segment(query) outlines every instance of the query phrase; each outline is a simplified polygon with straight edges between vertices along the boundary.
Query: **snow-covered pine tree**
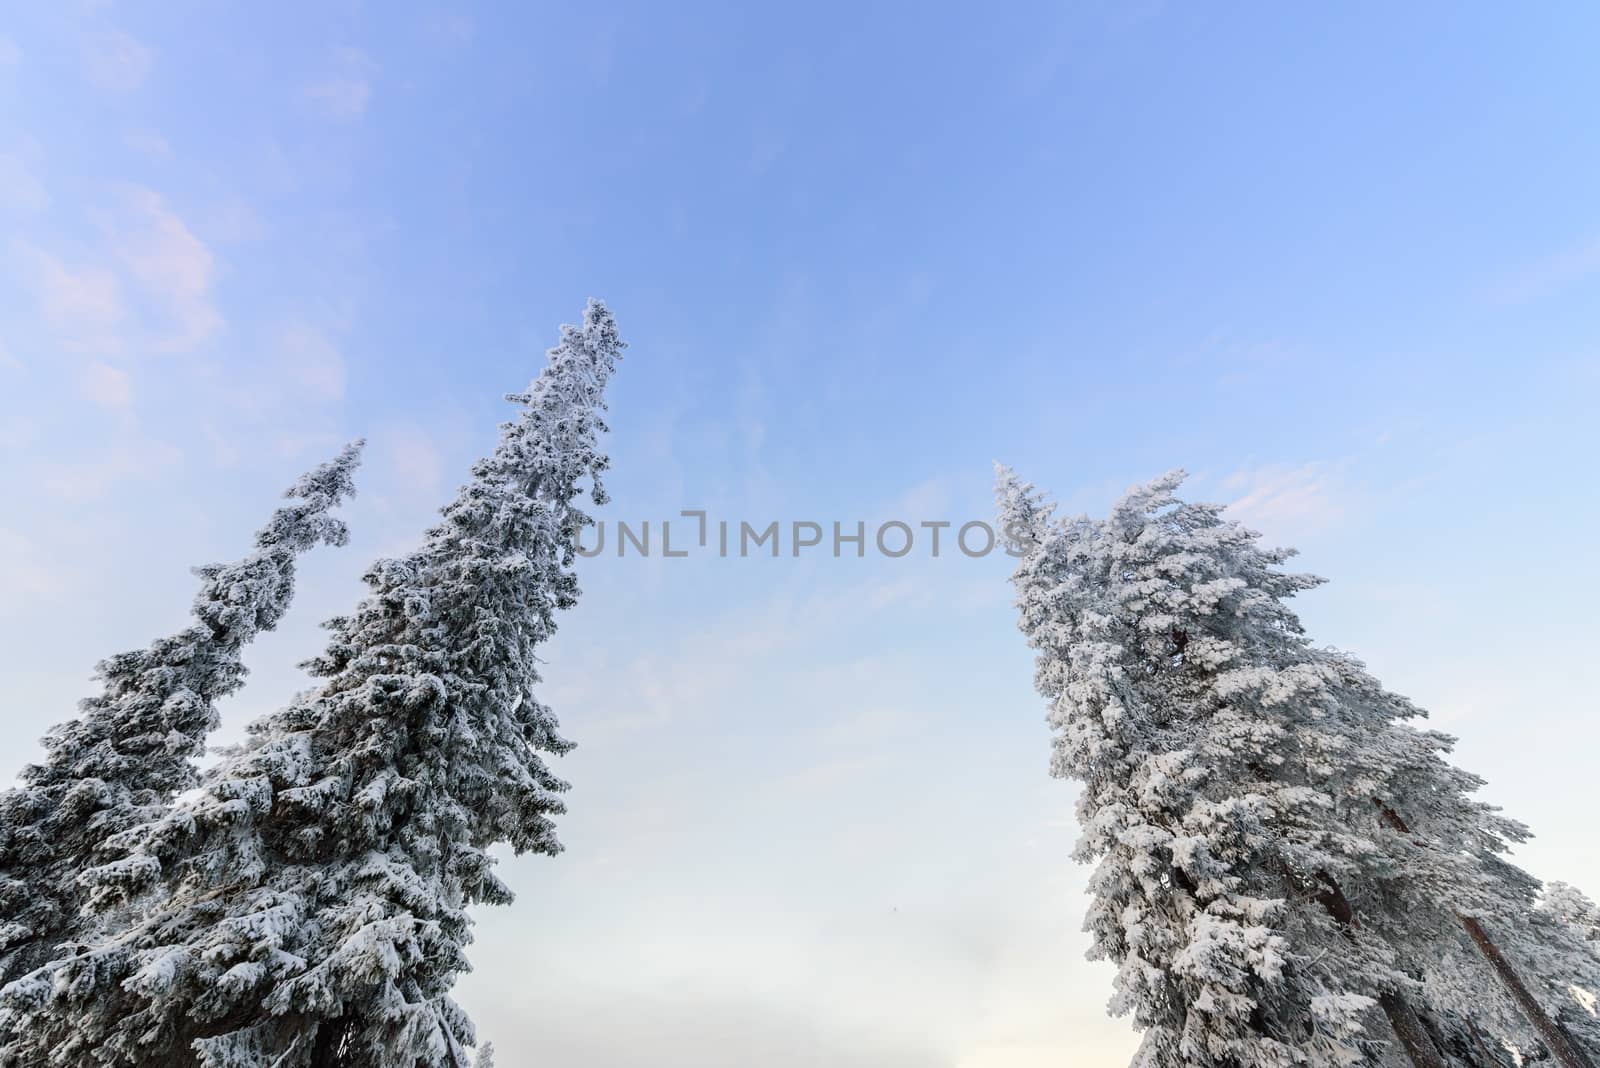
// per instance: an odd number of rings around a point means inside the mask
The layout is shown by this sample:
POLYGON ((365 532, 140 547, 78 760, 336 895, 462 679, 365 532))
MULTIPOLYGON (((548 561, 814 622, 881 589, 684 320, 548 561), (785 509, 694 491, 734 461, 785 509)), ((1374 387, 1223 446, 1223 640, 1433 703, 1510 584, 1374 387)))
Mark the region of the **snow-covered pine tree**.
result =
POLYGON ((567 327, 529 391, 512 397, 523 409, 414 553, 377 562, 365 577, 370 591, 352 615, 330 621, 330 645, 309 667, 323 683, 255 726, 246 750, 219 767, 180 812, 122 836, 130 856, 91 875, 99 901, 135 900, 147 889, 165 889, 139 923, 78 957, 56 963, 38 985, 9 999, 23 1036, 10 1047, 38 1064, 372 1067, 467 1066, 474 1029, 448 992, 467 964, 471 904, 509 902, 513 894, 493 873, 492 845, 553 855, 560 849, 553 824, 566 785, 547 768, 546 757, 568 751, 552 712, 535 698, 537 648, 555 629, 555 612, 576 603, 575 548, 587 516, 579 498, 586 479, 597 504, 607 459, 598 451, 604 388, 624 347, 609 311, 591 301, 581 328, 567 327))
POLYGON ((1301 824, 1321 825, 1319 792, 1291 781, 1257 783, 1258 771, 1282 765, 1294 728, 1215 699, 1202 681, 1181 678, 1182 664, 1225 664, 1234 645, 1249 646, 1255 633, 1293 632, 1279 599, 1313 584, 1275 570, 1283 556, 1263 553, 1246 561, 1245 576, 1221 575, 1208 561, 1246 541, 1193 505, 1166 525, 1145 531, 1143 516, 1170 503, 1175 476, 1129 493, 1107 522, 1057 521, 1031 488, 1001 471, 1002 527, 1027 549, 1014 576, 1022 629, 1038 653, 1035 685, 1052 702, 1048 720, 1056 733, 1051 773, 1080 780, 1078 860, 1095 862, 1087 927, 1094 953, 1119 965, 1112 1012, 1132 1014, 1144 1037, 1134 1063, 1142 1067, 1338 1065, 1368 1060, 1378 1047, 1364 1033, 1376 1001, 1364 993, 1393 983, 1381 955, 1355 953, 1322 910, 1298 906, 1285 892, 1286 880, 1303 876, 1310 897, 1324 858, 1308 855, 1286 872, 1293 850, 1313 851, 1317 834, 1286 835, 1301 824), (1200 619, 1231 619, 1236 636, 1210 635, 1200 619), (1351 963, 1368 973, 1352 978, 1351 963))
POLYGON ((1600 956, 1600 908, 1576 887, 1562 881, 1551 881, 1545 885, 1540 907, 1553 921, 1562 925, 1577 938, 1593 948, 1595 954, 1600 956))
POLYGON ((1442 760, 1452 740, 1408 725, 1421 710, 1385 690, 1352 658, 1310 644, 1285 600, 1319 581, 1280 570, 1290 551, 1260 549, 1256 535, 1221 518, 1221 508, 1178 500, 1179 472, 1131 490, 1104 521, 1054 519, 1032 489, 1002 470, 999 485, 1002 524, 1025 551, 1014 577, 1022 629, 1038 652, 1036 684, 1051 703, 1055 775, 1081 780, 1079 859, 1097 861, 1088 921, 1095 953, 1119 964, 1114 1010, 1133 1013, 1145 1036, 1136 1064, 1149 1065, 1343 1064, 1381 1059, 1381 1008, 1413 1064, 1493 1063, 1494 1051, 1443 1049, 1436 1038, 1471 1034, 1473 1015, 1494 985, 1480 970, 1475 993, 1432 966, 1462 948, 1462 920, 1527 916, 1531 882, 1497 855, 1527 832, 1468 796, 1481 783, 1442 760), (1403 811, 1412 824, 1405 834, 1390 824, 1403 811))
POLYGON ((45 740, 45 760, 22 770, 20 784, 0 794, 0 986, 48 962, 62 946, 91 940, 99 923, 79 914, 83 896, 77 877, 107 859, 103 847, 110 836, 159 816, 174 796, 199 782, 195 763, 217 721, 215 702, 241 687, 246 673, 241 651, 258 633, 274 628, 292 600, 296 556, 319 543, 345 544, 347 529, 329 511, 354 492, 351 478, 359 460, 359 442, 302 477, 284 494, 295 502, 279 509, 256 535, 254 551, 239 561, 195 569, 202 582, 193 604, 195 623, 142 649, 107 658, 96 669, 102 692, 81 702, 80 717, 58 725, 45 740))
POLYGON ((1573 978, 1572 993, 1581 1006, 1592 1016, 1600 1017, 1600 907, 1575 887, 1564 882, 1553 881, 1545 885, 1539 904, 1540 914, 1562 931, 1565 937, 1587 948, 1590 956, 1598 965, 1588 978, 1573 978))

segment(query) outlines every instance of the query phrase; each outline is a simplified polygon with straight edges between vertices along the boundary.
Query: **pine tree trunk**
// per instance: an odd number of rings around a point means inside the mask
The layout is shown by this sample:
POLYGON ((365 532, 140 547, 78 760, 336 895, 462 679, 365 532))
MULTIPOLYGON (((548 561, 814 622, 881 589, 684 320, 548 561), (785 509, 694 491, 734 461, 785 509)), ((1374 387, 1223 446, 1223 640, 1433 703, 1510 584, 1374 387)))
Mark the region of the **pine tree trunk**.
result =
MULTIPOLYGON (((1449 1068, 1443 1055, 1403 995, 1398 990, 1382 992, 1378 1001, 1398 1039, 1415 1068, 1449 1068)), ((1331 875, 1325 872, 1317 872, 1316 879, 1322 888, 1316 894, 1316 899, 1340 927, 1345 937, 1353 942, 1361 925, 1350 902, 1331 875)))
MULTIPOLYGON (((1536 1030, 1552 1056, 1565 1068, 1595 1068, 1592 1062, 1561 1026, 1546 1013, 1520 978, 1512 964, 1499 949, 1478 920, 1458 913, 1456 917, 1476 947, 1488 962, 1526 1019, 1536 1030)), ((1410 828, 1392 808, 1375 798, 1384 819, 1395 830, 1410 835, 1410 828)))
POLYGON ((1383 994, 1379 999, 1379 1003, 1412 1063, 1418 1068, 1448 1068, 1444 1059, 1414 1011, 1399 993, 1391 991, 1383 994))
POLYGON ((1474 1022, 1464 1019, 1465 1030, 1458 1030, 1450 1034, 1442 1033, 1435 1018, 1429 1014, 1419 1014, 1418 1018, 1430 1035, 1436 1048, 1442 1051, 1450 1064, 1467 1066, 1467 1068, 1515 1068, 1510 1053, 1502 1047, 1498 1054, 1487 1046, 1474 1022))
POLYGON ((1459 920, 1471 939, 1494 970, 1527 1019, 1537 1030, 1553 1057, 1566 1068, 1593 1068, 1592 1062, 1559 1024, 1548 1016, 1524 984, 1509 961, 1491 939, 1479 921, 1472 917, 1457 915, 1459 920))
POLYGON ((1489 1049, 1483 1037, 1473 1022, 1468 1021, 1469 1031, 1473 1042, 1486 1064, 1495 1065, 1504 1064, 1506 1059, 1503 1052, 1498 1057, 1493 1050, 1489 1049))

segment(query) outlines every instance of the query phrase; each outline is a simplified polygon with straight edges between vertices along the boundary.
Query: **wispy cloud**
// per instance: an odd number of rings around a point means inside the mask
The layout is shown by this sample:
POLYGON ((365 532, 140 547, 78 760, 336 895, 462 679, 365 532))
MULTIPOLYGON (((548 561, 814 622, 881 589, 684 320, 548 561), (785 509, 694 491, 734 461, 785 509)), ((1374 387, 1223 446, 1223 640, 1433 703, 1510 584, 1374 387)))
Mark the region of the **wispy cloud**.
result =
POLYGON ((75 351, 119 352, 123 348, 120 331, 126 312, 122 285, 115 272, 91 264, 73 268, 49 252, 19 241, 12 246, 18 271, 37 294, 43 316, 64 346, 75 351))
POLYGON ((168 206, 160 195, 148 189, 132 189, 128 194, 129 219, 116 240, 118 255, 125 268, 161 306, 169 328, 155 343, 163 351, 186 351, 206 342, 222 329, 223 318, 213 302, 212 291, 217 267, 211 251, 168 206))
POLYGON ((1509 273, 1490 289, 1489 298, 1497 303, 1508 304, 1520 303, 1562 288, 1600 271, 1600 238, 1591 238, 1583 242, 1561 250, 1509 273))
MULTIPOLYGON (((937 520, 946 518, 951 514, 954 498, 951 478, 944 476, 934 476, 912 486, 891 500, 884 510, 872 518, 884 520, 899 520, 915 525, 925 520, 937 520)), ((947 534, 943 540, 948 543, 954 536, 947 534)))
POLYGON ((429 37, 439 42, 455 46, 464 46, 470 44, 476 36, 476 23, 470 16, 459 12, 442 12, 426 20, 424 26, 429 37))
POLYGON ((228 195, 199 214, 196 219, 196 227, 210 239, 220 242, 242 242, 259 240, 268 234, 269 228, 250 202, 236 195, 228 195))
POLYGON ((1343 515, 1345 509, 1339 470, 1326 463, 1309 463, 1299 466, 1272 465, 1240 470, 1223 479, 1223 487, 1240 495, 1228 504, 1229 517, 1274 537, 1308 533, 1325 528, 1343 515))
POLYGON ((368 108, 373 92, 372 79, 378 67, 365 53, 357 49, 340 49, 335 54, 334 71, 306 86, 304 92, 328 117, 339 120, 353 120, 362 117, 368 108))
POLYGON ((131 434, 116 442, 97 457, 79 461, 49 464, 43 469, 41 481, 46 491, 60 498, 77 501, 91 500, 105 496, 113 487, 132 479, 150 479, 162 474, 182 461, 182 452, 172 445, 137 434, 131 434))
POLYGON ((218 268, 213 254, 157 192, 134 187, 112 200, 112 209, 100 215, 106 242, 101 247, 78 251, 75 263, 33 243, 19 241, 12 244, 13 263, 23 282, 37 293, 41 313, 59 340, 68 350, 106 355, 138 350, 161 352, 188 352, 214 337, 225 324, 212 295, 218 268))
MULTIPOLYGON (((583 726, 590 733, 624 734, 691 722, 713 715, 738 693, 755 691, 789 676, 803 651, 836 639, 841 630, 914 610, 913 598, 929 595, 908 592, 913 584, 883 582, 812 590, 800 595, 782 591, 655 644, 646 654, 619 657, 607 649, 585 650, 583 668, 573 678, 610 677, 618 711, 588 720, 583 726)), ((900 728, 899 709, 873 695, 876 678, 890 676, 864 654, 827 670, 808 670, 804 682, 821 702, 828 692, 846 696, 866 711, 823 726, 811 740, 824 752, 817 762, 833 761, 841 746, 878 741, 900 728)), ((565 675, 547 690, 557 708, 584 705, 587 683, 567 683, 565 675)), ((617 536, 614 528, 607 533, 609 550, 617 536)))
POLYGON ((151 51, 135 38, 122 30, 108 29, 92 34, 83 41, 82 50, 85 73, 91 83, 101 88, 119 92, 126 92, 138 89, 147 79, 153 64, 151 51))
POLYGON ((134 129, 123 132, 122 139, 124 145, 134 151, 151 159, 164 160, 171 157, 171 147, 168 139, 156 131, 145 129, 134 129))
POLYGON ((126 372, 96 360, 86 368, 80 377, 80 388, 86 398, 108 411, 127 411, 132 405, 132 389, 130 377, 126 372))
POLYGON ((202 433, 210 448, 210 458, 213 464, 220 468, 228 468, 236 465, 240 457, 240 451, 230 436, 221 431, 215 423, 202 425, 202 433))
POLYGON ((834 721, 819 728, 804 739, 797 739, 797 751, 813 754, 810 761, 775 780, 772 785, 777 790, 810 790, 884 765, 889 759, 890 745, 912 733, 916 723, 914 715, 907 709, 890 705, 871 704, 850 709, 834 721))

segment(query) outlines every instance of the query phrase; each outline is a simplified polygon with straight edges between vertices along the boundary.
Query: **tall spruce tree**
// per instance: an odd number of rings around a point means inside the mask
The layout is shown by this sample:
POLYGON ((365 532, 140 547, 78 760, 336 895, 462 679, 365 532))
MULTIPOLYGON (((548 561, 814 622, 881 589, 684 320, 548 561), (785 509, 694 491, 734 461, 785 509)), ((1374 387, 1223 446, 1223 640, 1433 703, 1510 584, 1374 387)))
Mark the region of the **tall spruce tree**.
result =
POLYGON ((45 740, 45 760, 22 770, 20 784, 0 794, 0 986, 45 964, 62 949, 93 940, 101 921, 81 915, 84 894, 78 876, 106 860, 106 840, 129 828, 159 817, 175 795, 199 782, 196 762, 217 722, 216 701, 241 687, 246 674, 241 651, 257 634, 274 628, 291 602, 297 556, 318 543, 344 545, 348 531, 329 511, 354 492, 351 478, 359 460, 359 442, 299 479, 284 495, 296 502, 278 509, 255 537, 255 549, 240 561, 197 568, 202 585, 193 601, 193 624, 142 649, 109 657, 97 666, 101 693, 82 702, 79 717, 56 726, 45 740))
POLYGON ((591 301, 581 328, 567 327, 529 391, 511 397, 523 408, 415 552, 376 563, 365 576, 370 592, 350 616, 331 620, 327 652, 307 665, 322 684, 255 725, 247 749, 219 767, 181 811, 121 835, 128 856, 89 874, 99 905, 141 904, 147 914, 117 935, 43 971, 30 989, 14 990, 6 1005, 19 1029, 8 1053, 29 1063, 242 1066, 464 1066, 474 1029, 449 995, 456 976, 468 968, 469 905, 510 902, 513 894, 493 873, 490 846, 554 855, 560 848, 553 823, 566 787, 545 761, 570 749, 551 710, 536 700, 536 650, 555 630, 555 612, 574 605, 579 592, 573 568, 578 535, 590 520, 579 497, 587 480, 591 500, 602 504, 605 458, 598 450, 604 389, 624 346, 604 305, 591 301))
MULTIPOLYGON (((1260 549, 1255 534, 1221 518, 1221 508, 1178 500, 1179 472, 1131 490, 1103 521, 1057 519, 1033 489, 1003 469, 998 486, 1002 523, 1023 552, 1013 579, 1024 633, 1038 653, 1036 684, 1051 703, 1055 775, 1081 780, 1079 859, 1096 862, 1088 920, 1096 954, 1119 964, 1114 1011, 1131 1012, 1144 1035, 1137 1065, 1246 1065, 1382 1063, 1387 1022, 1413 1064, 1496 1063, 1498 1041, 1475 1032, 1486 1002, 1496 1005, 1496 1038, 1509 1032, 1506 995, 1468 952, 1462 936, 1472 924, 1495 926, 1509 953, 1527 947, 1535 883, 1499 855, 1527 831, 1469 796, 1481 782, 1444 761, 1452 739, 1410 726, 1421 710, 1381 687, 1356 660, 1310 644, 1286 600, 1320 581, 1281 570, 1291 551, 1260 549)), ((1562 975, 1582 968, 1574 954, 1546 939, 1534 996, 1555 1009, 1562 975)), ((1526 1026, 1518 1044, 1532 1049, 1526 1026)))

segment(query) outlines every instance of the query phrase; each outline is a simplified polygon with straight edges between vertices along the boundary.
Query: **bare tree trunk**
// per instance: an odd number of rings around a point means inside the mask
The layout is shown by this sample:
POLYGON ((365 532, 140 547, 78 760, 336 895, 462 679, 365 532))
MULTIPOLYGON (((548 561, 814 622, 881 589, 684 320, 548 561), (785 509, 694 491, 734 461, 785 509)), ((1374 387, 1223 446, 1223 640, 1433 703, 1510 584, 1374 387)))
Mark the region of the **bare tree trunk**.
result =
MULTIPOLYGON (((1443 1054, 1403 995, 1398 991, 1391 990, 1382 993, 1378 1001, 1398 1039, 1415 1068, 1449 1068, 1443 1054)), ((1318 871, 1315 878, 1320 887, 1314 896, 1340 927, 1345 937, 1354 943, 1361 924, 1348 899, 1330 874, 1318 871)))
POLYGON ((1488 961, 1529 1022, 1537 1029, 1546 1046, 1557 1061, 1567 1068, 1593 1068, 1592 1063, 1561 1026, 1547 1015, 1524 984, 1509 961, 1497 947, 1477 919, 1458 915, 1458 919, 1478 949, 1488 961))
POLYGON ((1471 1037, 1474 1044, 1489 1064, 1504 1064, 1505 1056, 1498 1056, 1488 1048, 1481 1034, 1474 1023, 1469 1020, 1468 1025, 1471 1037))
POLYGON ((1383 994, 1379 999, 1379 1003, 1412 1063, 1419 1068, 1449 1068, 1427 1030, 1422 1024, 1416 1013, 1398 992, 1391 991, 1383 994))
POLYGON ((1418 1019, 1428 1031, 1436 1047, 1442 1050, 1453 1065, 1457 1063, 1475 1068, 1515 1068, 1509 1050, 1500 1047, 1498 1053, 1487 1046, 1474 1022, 1464 1018, 1465 1030, 1458 1029, 1448 1034, 1442 1032, 1437 1019, 1426 1013, 1418 1013, 1418 1019))
POLYGON ((1482 1034, 1478 1033, 1478 1025, 1471 1020, 1467 1020, 1467 1030, 1472 1031, 1472 1043, 1489 1063, 1504 1063, 1505 1057, 1496 1058, 1484 1041, 1482 1034))
MULTIPOLYGON (((1539 1034, 1552 1056, 1565 1068, 1594 1068, 1593 1064, 1562 1027, 1545 1012, 1520 978, 1512 964, 1499 949, 1477 919, 1456 913, 1456 917, 1478 950, 1488 962, 1524 1016, 1539 1034)), ((1411 833, 1407 824, 1393 809, 1374 797, 1384 820, 1394 829, 1407 835, 1411 833)))

